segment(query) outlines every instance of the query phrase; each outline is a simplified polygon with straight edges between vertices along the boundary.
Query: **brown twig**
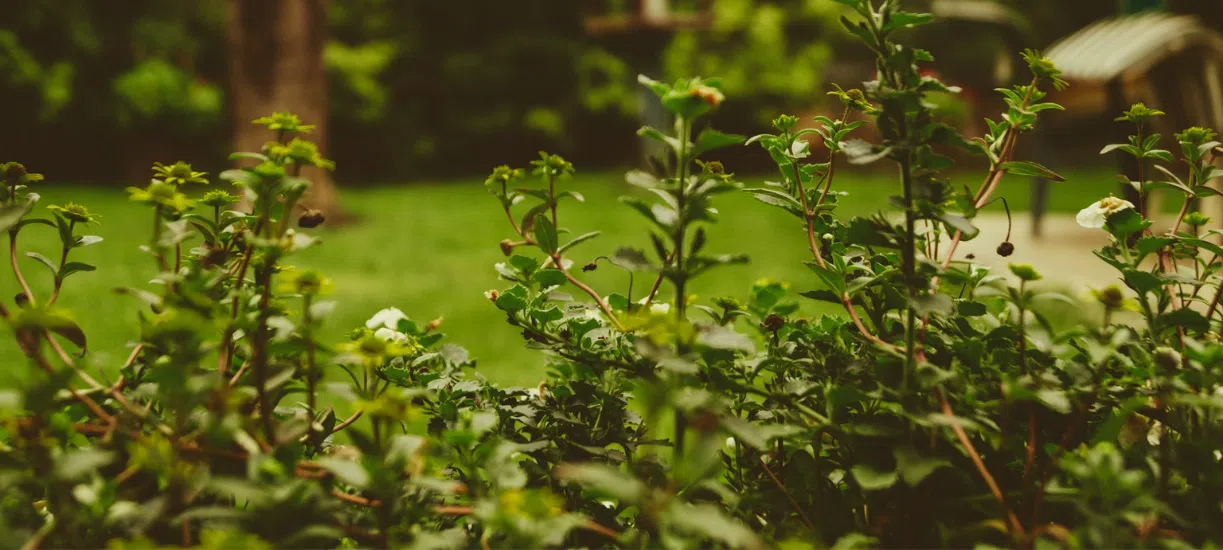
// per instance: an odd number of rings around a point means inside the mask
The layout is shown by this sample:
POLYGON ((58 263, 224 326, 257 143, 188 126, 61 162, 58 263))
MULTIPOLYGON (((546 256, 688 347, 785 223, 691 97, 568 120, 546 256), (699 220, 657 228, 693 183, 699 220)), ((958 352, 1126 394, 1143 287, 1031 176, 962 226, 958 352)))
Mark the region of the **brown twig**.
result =
MULTIPOLYGON (((1024 529, 1017 517, 1007 504, 1004 494, 984 463, 980 455, 960 424, 952 421, 951 426, 954 432, 996 500, 1002 508, 1007 524, 1008 530, 1014 535, 1022 536, 1024 529)), ((953 419, 957 418, 943 392, 936 388, 935 393, 939 400, 942 413, 953 419)))
POLYGON ((760 462, 767 474, 774 483, 785 495, 803 522, 811 531, 816 531, 812 522, 796 500, 789 491, 774 473, 767 463, 761 458, 760 462))

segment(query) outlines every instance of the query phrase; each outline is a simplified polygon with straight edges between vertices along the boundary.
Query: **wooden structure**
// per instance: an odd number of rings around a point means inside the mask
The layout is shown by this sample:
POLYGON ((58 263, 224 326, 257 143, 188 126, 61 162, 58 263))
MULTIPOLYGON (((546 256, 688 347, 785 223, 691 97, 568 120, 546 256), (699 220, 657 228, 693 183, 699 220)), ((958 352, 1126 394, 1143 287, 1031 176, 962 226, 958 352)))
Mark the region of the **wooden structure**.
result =
MULTIPOLYGON (((1050 97, 1065 106, 1069 114, 1112 118, 1136 101, 1164 111, 1167 115, 1156 120, 1157 130, 1166 137, 1189 126, 1204 126, 1223 131, 1223 35, 1205 26, 1196 17, 1154 11, 1099 21, 1052 45, 1045 53, 1063 72, 1063 77, 1072 84, 1067 90, 1050 97)), ((1217 219, 1223 219, 1223 204, 1214 199, 1213 204, 1203 204, 1202 209, 1217 219)), ((1107 142, 1123 142, 1131 129, 1118 126, 1118 135, 1107 142)), ((1134 166, 1123 164, 1122 169, 1136 179, 1134 166)))
MULTIPOLYGON (((636 0, 636 9, 626 14, 596 14, 586 18, 585 27, 587 34, 608 44, 609 48, 636 62, 634 72, 661 79, 661 61, 662 53, 673 33, 683 30, 702 30, 710 28, 713 22, 712 0, 702 0, 697 12, 675 12, 669 0, 636 0)), ((649 90, 642 86, 639 90, 641 124, 664 128, 669 125, 668 115, 649 90)), ((647 160, 661 151, 658 143, 646 140, 642 145, 643 158, 647 160)))

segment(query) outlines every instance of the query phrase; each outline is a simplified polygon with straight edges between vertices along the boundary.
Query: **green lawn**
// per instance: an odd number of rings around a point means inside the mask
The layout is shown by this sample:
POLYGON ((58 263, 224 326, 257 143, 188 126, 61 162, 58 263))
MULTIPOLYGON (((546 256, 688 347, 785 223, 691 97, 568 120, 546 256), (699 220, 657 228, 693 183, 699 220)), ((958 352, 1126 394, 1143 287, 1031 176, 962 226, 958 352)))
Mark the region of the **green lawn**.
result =
MULTIPOLYGON (((345 190, 343 204, 360 217, 358 224, 335 231, 321 230, 322 246, 293 258, 297 265, 321 269, 335 281, 338 306, 329 323, 329 336, 337 339, 382 307, 395 306, 423 322, 443 315, 445 332, 479 358, 480 369, 494 380, 509 384, 534 384, 542 373, 543 357, 521 346, 519 337, 482 293, 501 284, 491 266, 503 258, 497 243, 511 234, 496 202, 481 186, 482 176, 466 180, 345 190)), ((90 361, 100 368, 113 368, 126 357, 128 340, 135 334, 135 300, 112 292, 116 286, 145 286, 154 273, 151 259, 139 250, 153 222, 147 209, 128 202, 122 187, 84 187, 49 184, 37 188, 44 198, 35 213, 46 216, 44 205, 72 201, 83 203, 102 216, 102 224, 94 230, 106 240, 79 251, 78 259, 100 266, 97 271, 72 276, 58 302, 75 313, 90 339, 90 361)), ((718 200, 722 220, 709 230, 710 252, 747 252, 752 264, 726 268, 695 283, 693 290, 703 300, 718 295, 741 295, 753 281, 763 277, 789 281, 801 288, 809 284, 809 272, 801 263, 807 256, 796 220, 741 193, 718 200)), ((566 204, 561 211, 561 225, 579 233, 600 229, 602 236, 574 250, 572 256, 579 264, 595 256, 610 254, 621 245, 648 247, 648 237, 636 214, 614 199, 633 191, 616 172, 580 176, 565 185, 584 194, 588 202, 566 204)), ((898 192, 888 172, 863 175, 839 174, 837 188, 850 194, 842 199, 841 216, 860 215, 886 207, 888 196, 898 192)), ((1092 169, 1065 173, 1069 181, 1054 186, 1049 208, 1055 211, 1075 211, 1115 189, 1108 171, 1092 169)), ((53 257, 58 243, 50 229, 35 225, 24 232, 20 252, 34 250, 53 257)), ((604 294, 626 291, 625 273, 605 267, 583 276, 604 294)), ((38 262, 20 255, 19 261, 37 296, 46 297, 50 285, 46 271, 38 262)), ((0 338, 0 358, 7 359, 4 378, 22 377, 25 367, 11 338, 0 338)), ((1025 210, 1030 199, 1026 178, 1003 183, 1002 193, 1015 211, 1025 210)), ((0 297, 9 302, 19 288, 11 274, 0 277, 0 297)), ((977 176, 962 181, 975 187, 977 176)), ((761 178, 748 178, 749 185, 758 185, 761 178)))

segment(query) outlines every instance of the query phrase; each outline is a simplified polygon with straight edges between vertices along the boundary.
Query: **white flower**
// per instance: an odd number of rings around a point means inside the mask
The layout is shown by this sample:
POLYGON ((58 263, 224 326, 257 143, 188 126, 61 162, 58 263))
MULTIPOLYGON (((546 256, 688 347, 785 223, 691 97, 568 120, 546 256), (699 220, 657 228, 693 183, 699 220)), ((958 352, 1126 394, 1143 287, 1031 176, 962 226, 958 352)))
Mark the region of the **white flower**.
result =
POLYGON ((405 343, 408 337, 404 334, 395 330, 384 327, 377 329, 374 334, 375 337, 384 341, 398 343, 405 343))
POLYGON ((729 449, 734 449, 737 445, 736 441, 734 437, 728 437, 725 442, 725 447, 729 449))
POLYGON ((384 327, 393 331, 398 329, 399 321, 408 319, 402 311, 397 308, 392 307, 379 311, 364 324, 368 329, 377 329, 380 327, 384 327))
POLYGON ((1096 229, 1104 227, 1106 221, 1109 216, 1117 212, 1134 208, 1134 205, 1129 201, 1111 196, 1109 196, 1081 210, 1076 216, 1076 220, 1079 225, 1086 228, 1096 229))
POLYGON ((650 305, 650 313, 653 315, 657 315, 661 316, 666 315, 669 313, 671 307, 670 304, 664 303, 655 303, 650 305))
POLYGON ((804 158, 810 155, 810 150, 808 142, 804 140, 795 140, 792 145, 791 150, 791 155, 796 158, 804 158))

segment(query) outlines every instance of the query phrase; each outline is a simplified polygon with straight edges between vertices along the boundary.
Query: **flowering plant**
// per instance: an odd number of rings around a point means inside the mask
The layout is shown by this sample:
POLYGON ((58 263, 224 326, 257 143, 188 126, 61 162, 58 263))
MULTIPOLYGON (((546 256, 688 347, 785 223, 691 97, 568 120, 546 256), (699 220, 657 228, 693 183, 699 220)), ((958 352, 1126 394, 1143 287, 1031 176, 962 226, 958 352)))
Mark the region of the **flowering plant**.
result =
POLYGON ((129 359, 102 381, 81 369, 87 338, 71 316, 53 307, 66 277, 97 268, 68 260, 74 250, 101 240, 81 233, 97 218, 75 203, 51 208, 52 220, 35 216, 37 175, 16 163, 1 165, 0 229, 9 233, 14 275, 24 292, 0 310, 37 375, 24 387, 0 391, 0 545, 28 547, 636 547, 1183 547, 1223 543, 1223 345, 1219 341, 1220 231, 1196 208, 1216 177, 1214 132, 1195 127, 1176 135, 1181 163, 1145 130, 1156 111, 1137 105, 1121 118, 1138 128, 1130 143, 1106 147, 1138 158, 1138 204, 1108 197, 1080 212, 1079 222, 1112 235, 1095 256, 1118 270, 1120 284, 1097 290, 1101 322, 1063 328, 1050 317, 1048 303, 1069 300, 1041 285, 1042 274, 1022 263, 999 275, 954 254, 960 242, 985 236, 972 221, 1006 191, 1005 175, 1061 176, 1016 156, 1018 141, 1054 103, 1042 102, 1048 89, 1065 86, 1055 66, 1036 52, 1024 53, 1033 79, 1001 92, 1007 109, 986 135, 966 140, 937 119, 923 95, 956 91, 917 69, 930 55, 896 41, 901 32, 931 20, 889 1, 839 0, 858 16, 843 23, 878 56, 876 78, 859 88, 833 91, 847 114, 801 130, 794 116, 777 116, 772 131, 749 139, 716 131, 709 124, 725 97, 717 80, 696 78, 670 84, 641 79, 675 118, 674 128, 639 131, 664 147, 655 171, 630 171, 626 180, 657 198, 625 197, 624 204, 640 214, 651 246, 596 252, 598 232, 573 236, 564 227, 564 203, 585 198, 565 186, 574 165, 546 152, 525 168, 499 167, 484 182, 509 222, 489 306, 548 359, 549 374, 533 388, 502 388, 485 380, 464 348, 445 342, 441 319, 421 324, 393 306, 377 312, 342 343, 324 341, 318 331, 332 310, 326 276, 288 265, 294 253, 318 243, 307 231, 325 221, 300 200, 310 183, 298 176, 301 166, 332 166, 301 134, 311 128, 286 112, 259 119, 275 136, 261 151, 235 154, 256 165, 219 174, 247 199, 251 211, 228 209, 239 197, 221 190, 191 201, 181 186, 209 180, 184 163, 156 165, 150 185, 129 191, 155 222, 147 251, 160 273, 151 289, 124 289, 139 305, 140 333, 129 359), (706 227, 716 221, 718 195, 745 192, 797 219, 796 237, 810 249, 812 277, 794 285, 758 280, 742 298, 696 299, 690 282, 747 256, 712 252, 706 227), (876 161, 897 165, 897 215, 838 219, 837 173, 876 161), (55 290, 45 298, 32 292, 15 258, 20 235, 37 224, 56 228, 63 246, 59 262, 33 255, 51 271, 55 290), (710 151, 744 145, 763 148, 778 166, 778 180, 746 189, 724 165, 700 159, 710 151), (1186 199, 1171 229, 1155 231, 1141 199, 1159 187, 1179 191, 1186 199), (949 146, 979 154, 989 166, 976 190, 951 182, 949 146), (878 129, 878 144, 854 139, 850 111, 863 111, 878 129), (582 279, 597 268, 624 273, 620 289, 598 290, 582 279), (834 303, 844 315, 805 317, 799 299, 834 303), (1117 324, 1120 310, 1139 311, 1142 321, 1117 324))

